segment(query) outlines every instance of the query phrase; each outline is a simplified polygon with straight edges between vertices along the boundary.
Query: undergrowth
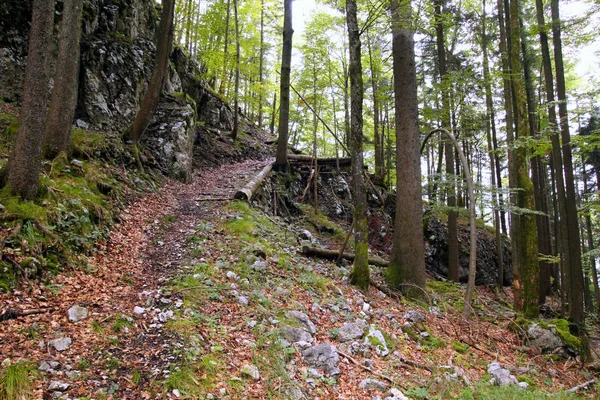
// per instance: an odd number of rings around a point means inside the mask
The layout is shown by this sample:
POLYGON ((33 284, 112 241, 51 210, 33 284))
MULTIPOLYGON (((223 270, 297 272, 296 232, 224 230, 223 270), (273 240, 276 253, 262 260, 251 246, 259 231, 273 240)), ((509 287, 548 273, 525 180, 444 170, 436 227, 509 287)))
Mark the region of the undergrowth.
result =
POLYGON ((0 399, 5 400, 13 400, 30 398, 33 381, 36 377, 36 369, 29 361, 19 361, 3 367, 0 371, 0 399))

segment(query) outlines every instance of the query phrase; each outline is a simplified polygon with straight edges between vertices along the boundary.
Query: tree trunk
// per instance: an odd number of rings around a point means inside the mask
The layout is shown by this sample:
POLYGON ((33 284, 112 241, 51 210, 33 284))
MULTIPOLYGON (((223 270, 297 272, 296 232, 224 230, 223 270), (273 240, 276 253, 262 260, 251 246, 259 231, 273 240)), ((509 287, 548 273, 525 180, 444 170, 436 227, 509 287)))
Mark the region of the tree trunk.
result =
MULTIPOLYGON (((486 1, 483 0, 482 13, 482 42, 483 64, 485 86, 486 106, 486 134, 491 175, 491 184, 493 188, 501 189, 497 183, 496 170, 496 162, 497 160, 493 145, 492 136, 492 130, 494 138, 496 134, 495 114, 492 95, 490 74, 489 70, 488 47, 488 38, 486 32, 486 1)), ((501 234, 501 224, 499 210, 500 206, 497 191, 493 189, 492 196, 492 201, 494 224, 496 240, 496 249, 498 264, 498 287, 502 288, 504 284, 504 271, 503 242, 501 234)))
MULTIPOLYGON (((513 212, 512 219, 514 227, 511 231, 513 249, 518 249, 517 256, 513 261, 513 268, 514 306, 516 311, 521 311, 528 317, 537 317, 539 313, 539 272, 536 223, 534 215, 529 212, 513 212)), ((511 80, 513 92, 516 127, 516 138, 527 137, 529 133, 529 129, 526 90, 524 86, 520 43, 520 5, 518 0, 510 0, 510 29, 509 58, 511 70, 511 80)), ((512 166, 516 175, 516 184, 512 187, 518 190, 516 206, 521 210, 535 210, 533 185, 528 174, 526 149, 522 146, 512 150, 513 156, 512 166)))
POLYGON ((383 156, 380 135, 379 108, 377 79, 378 79, 374 66, 371 42, 367 29, 367 40, 371 77, 371 83, 373 95, 373 121, 374 143, 375 176, 378 181, 382 181, 384 173, 383 156))
POLYGON ((291 0, 284 0, 284 15, 283 38, 281 69, 280 96, 280 107, 278 131, 279 136, 278 141, 275 165, 276 170, 289 171, 289 166, 287 156, 288 135, 289 129, 290 85, 292 47, 292 37, 293 33, 292 24, 292 7, 291 0))
POLYGON ((258 128, 262 128, 263 116, 263 106, 264 88, 263 73, 264 55, 265 51, 264 46, 264 0, 261 0, 261 6, 260 29, 260 44, 259 67, 259 86, 258 109, 258 128))
MULTIPOLYGON (((455 161, 453 144, 448 140, 445 145, 446 173, 447 178, 452 182, 447 183, 448 227, 448 278, 454 281, 458 282, 459 278, 459 266, 458 233, 457 220, 458 214, 455 209, 456 205, 456 200, 454 180, 455 171, 454 164, 455 161)), ((450 110, 448 73, 446 60, 446 56, 442 10, 442 0, 435 0, 435 16, 438 63, 440 78, 440 85, 442 93, 442 127, 451 130, 450 119, 450 110)))
POLYGON ((236 57, 235 80, 234 107, 234 127, 231 135, 233 140, 237 140, 239 131, 239 116, 240 112, 239 105, 239 95, 240 73, 240 36, 239 27, 238 4, 238 0, 233 0, 234 6, 235 38, 236 36, 236 57))
POLYGON ((8 163, 8 169, 7 184, 12 192, 24 199, 32 199, 36 197, 38 192, 42 152, 44 122, 48 103, 48 94, 51 72, 50 68, 51 48, 48 44, 48 40, 52 37, 55 5, 54 1, 44 0, 33 0, 32 19, 29 35, 28 54, 25 75, 22 106, 20 112, 20 121, 18 131, 13 150, 8 163))
POLYGON ((64 4, 58 44, 58 52, 56 69, 54 77, 54 85, 44 129, 44 156, 50 159, 55 157, 62 152, 68 152, 70 144, 70 135, 78 98, 80 40, 81 34, 83 0, 65 0, 64 4))
POLYGON ((418 108, 417 85, 414 45, 412 26, 412 14, 410 0, 394 0, 391 4, 392 13, 393 65, 396 119, 396 163, 397 185, 397 193, 393 243, 390 265, 386 272, 386 277, 392 288, 399 288, 403 286, 407 295, 421 298, 425 285, 425 271, 423 223, 420 172, 420 137, 418 121, 418 108))
POLYGON ((168 63, 168 59, 173 41, 173 18, 174 14, 175 0, 163 0, 161 18, 158 30, 158 39, 154 70, 149 83, 148 88, 129 134, 129 139, 137 144, 140 138, 143 134, 150 123, 157 107, 168 63))
POLYGON ((222 96, 226 95, 225 94, 227 78, 228 51, 229 41, 230 12, 231 0, 227 0, 226 10, 225 31, 224 46, 223 61, 223 65, 222 78, 220 84, 219 93, 222 96))
POLYGON ((556 72, 557 92, 559 104, 559 111, 562 145, 563 166, 565 179, 568 244, 570 260, 567 266, 569 270, 570 300, 569 317, 577 326, 580 331, 584 332, 584 317, 582 290, 583 280, 578 222, 571 147, 567 108, 566 89, 562 53, 561 24, 559 12, 559 0, 551 0, 554 57, 556 72))
POLYGON ((366 189, 363 174, 364 163, 363 156, 363 93, 364 95, 361 59, 361 46, 357 15, 357 7, 356 0, 346 0, 346 14, 349 42, 349 74, 351 90, 351 145, 350 150, 352 161, 352 181, 354 201, 355 239, 355 256, 354 265, 351 275, 351 283, 357 286, 364 291, 368 290, 370 278, 368 260, 368 235, 367 212, 366 189))

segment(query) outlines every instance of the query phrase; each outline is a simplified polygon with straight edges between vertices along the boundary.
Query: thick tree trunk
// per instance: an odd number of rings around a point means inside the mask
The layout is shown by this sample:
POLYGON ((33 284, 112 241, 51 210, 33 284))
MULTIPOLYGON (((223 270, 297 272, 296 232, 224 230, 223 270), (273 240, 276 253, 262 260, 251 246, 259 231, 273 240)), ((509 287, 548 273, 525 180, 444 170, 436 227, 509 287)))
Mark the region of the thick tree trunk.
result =
POLYGON ((289 126, 290 88, 291 63, 292 49, 292 37, 293 33, 292 24, 292 7, 291 0, 284 0, 284 15, 283 38, 281 70, 280 95, 280 107, 278 131, 279 136, 278 141, 275 165, 276 169, 284 171, 290 170, 287 158, 287 153, 289 126))
MULTIPOLYGON (((534 215, 528 212, 513 212, 512 220, 515 227, 511 231, 512 235, 513 250, 518 248, 517 259, 513 259, 513 272, 514 306, 516 311, 521 311, 528 317, 537 317, 539 313, 539 272, 536 222, 534 215), (518 220, 518 225, 514 224, 518 220)), ((523 80, 523 76, 520 41, 520 5, 518 0, 510 0, 510 33, 509 56, 511 71, 511 80, 513 92, 516 126, 516 139, 529 136, 529 130, 526 89, 523 80)), ((521 210, 535 210, 533 185, 529 176, 527 165, 527 154, 525 148, 520 147, 512 150, 513 156, 512 166, 516 175, 516 184, 512 187, 518 190, 516 206, 521 210)))
POLYGON ((396 212, 393 245, 390 266, 386 272, 386 278, 393 288, 403 287, 407 295, 418 297, 423 295, 422 291, 425 287, 425 270, 423 225, 422 221, 423 215, 421 195, 420 166, 420 137, 418 119, 417 83, 412 22, 411 0, 394 0, 391 4, 392 12, 393 64, 396 119, 396 161, 397 189, 396 212))
POLYGON ((349 42, 349 74, 351 89, 351 145, 350 150, 352 161, 352 180, 354 200, 355 244, 355 257, 353 270, 351 274, 351 282, 365 292, 368 288, 370 279, 368 261, 368 234, 366 188, 363 175, 364 162, 363 157, 363 93, 364 95, 361 59, 361 44, 357 16, 357 9, 356 0, 346 0, 346 14, 349 42))
POLYGON ((8 169, 7 184, 12 192, 24 199, 32 199, 36 197, 38 192, 42 152, 44 122, 48 103, 48 94, 51 71, 50 66, 51 48, 48 44, 48 40, 52 37, 55 5, 53 0, 33 0, 32 19, 29 35, 28 56, 25 74, 23 101, 20 113, 20 123, 14 147, 8 163, 8 169))
POLYGON ((559 0, 551 0, 554 58, 556 71, 557 93, 559 104, 559 111, 565 179, 568 244, 570 260, 567 266, 569 270, 569 290, 571 294, 570 299, 569 317, 583 334, 584 328, 584 315, 582 291, 583 279, 578 221, 572 157, 567 109, 566 88, 564 73, 564 65, 562 55, 561 25, 559 10, 559 0))
POLYGON ((65 0, 64 4, 59 36, 57 64, 54 79, 54 85, 44 129, 44 156, 52 159, 62 152, 69 152, 71 128, 73 121, 78 97, 80 41, 81 33, 83 0, 65 0))
POLYGON ((173 23, 175 0, 163 0, 162 7, 162 13, 157 35, 158 39, 154 69, 145 95, 143 99, 135 120, 129 134, 129 139, 137 144, 137 143, 150 123, 155 112, 159 100, 168 63, 168 59, 173 41, 173 23))

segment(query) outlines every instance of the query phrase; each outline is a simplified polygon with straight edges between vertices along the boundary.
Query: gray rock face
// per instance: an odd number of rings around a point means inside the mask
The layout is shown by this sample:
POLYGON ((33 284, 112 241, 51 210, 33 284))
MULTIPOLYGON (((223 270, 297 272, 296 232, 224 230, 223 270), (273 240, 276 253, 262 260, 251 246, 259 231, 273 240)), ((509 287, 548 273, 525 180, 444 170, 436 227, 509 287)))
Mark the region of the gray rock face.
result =
POLYGON ((387 383, 377 380, 368 378, 363 380, 359 383, 359 388, 365 390, 378 390, 382 391, 386 390, 389 386, 387 383))
POLYGON ((284 339, 290 343, 305 342, 312 343, 314 339, 309 333, 304 330, 297 328, 289 326, 285 326, 281 328, 280 333, 283 339, 284 339))
POLYGON ((64 351, 68 349, 71 346, 72 342, 71 338, 65 337, 67 338, 60 338, 52 340, 51 339, 48 343, 49 346, 54 347, 55 350, 60 351, 64 351))
POLYGON ((364 329, 356 323, 345 323, 339 330, 337 338, 340 342, 344 342, 359 339, 364 335, 364 329))
POLYGON ((286 311, 286 317, 291 319, 295 319, 301 326, 301 327, 312 335, 316 333, 316 328, 314 324, 304 312, 294 310, 286 311))
POLYGON ((514 384, 518 384, 517 379, 511 374, 509 370, 504 368, 497 362, 493 362, 488 365, 487 372, 493 376, 492 380, 495 385, 501 386, 505 386, 514 384))
POLYGON ((542 350, 542 352, 551 352, 559 348, 563 347, 563 342, 557 334, 548 329, 545 329, 534 323, 530 325, 527 331, 527 335, 530 341, 530 345, 535 348, 542 350))
POLYGON ((327 343, 323 343, 316 346, 311 347, 303 351, 302 354, 304 361, 309 365, 313 367, 322 369, 326 375, 331 376, 337 375, 341 372, 338 368, 339 358, 336 347, 327 343))
POLYGON ((78 322, 82 320, 83 319, 87 318, 88 314, 88 310, 84 307, 82 307, 78 305, 73 305, 68 311, 68 317, 71 322, 78 322))
POLYGON ((151 123, 141 139, 154 158, 160 170, 167 175, 186 183, 192 182, 192 168, 193 146, 195 138, 195 118, 192 104, 184 98, 176 98, 172 96, 164 96, 160 101, 151 123))

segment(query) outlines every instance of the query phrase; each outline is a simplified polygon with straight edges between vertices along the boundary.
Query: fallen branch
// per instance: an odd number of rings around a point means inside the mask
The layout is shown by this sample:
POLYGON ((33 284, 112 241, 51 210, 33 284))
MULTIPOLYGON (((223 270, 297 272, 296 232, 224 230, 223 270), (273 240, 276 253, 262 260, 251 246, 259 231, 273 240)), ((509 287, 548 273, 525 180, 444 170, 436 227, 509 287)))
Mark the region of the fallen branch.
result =
MULTIPOLYGON (((343 158, 327 157, 325 158, 317 158, 317 165, 337 165, 338 161, 340 165, 351 165, 351 158, 343 158)), ((313 162, 314 157, 308 155, 300 154, 291 154, 287 156, 289 161, 294 163, 306 163, 313 162)))
POLYGON ((223 196, 224 197, 214 197, 198 198, 194 200, 200 202, 221 201, 228 201, 232 198, 223 196))
POLYGON ((596 382, 598 380, 595 378, 588 381, 574 387, 565 392, 574 393, 596 382))
MULTIPOLYGON (((332 250, 313 247, 307 246, 303 246, 302 251, 304 255, 316 257, 331 260, 336 260, 340 256, 340 252, 336 250, 332 250)), ((369 264, 378 266, 382 267, 386 267, 389 265, 389 261, 388 261, 376 256, 369 256, 368 260, 369 264)), ((342 258, 350 261, 354 261, 355 255, 351 253, 342 253, 342 258)))
POLYGON ((264 180, 270 173, 272 171, 273 163, 270 163, 263 168, 258 175, 257 175, 241 189, 236 192, 234 199, 244 200, 249 202, 264 180))
POLYGON ((352 357, 349 355, 337 349, 337 353, 350 361, 354 364, 360 367, 369 372, 375 376, 380 378, 389 382, 393 385, 396 385, 402 387, 403 389, 407 388, 403 385, 395 381, 391 378, 376 371, 360 363, 352 357))
POLYGON ((400 294, 395 292, 389 288, 373 280, 370 280, 370 285, 388 296, 393 298, 397 300, 400 300, 401 296, 400 294))
POLYGON ((0 315, 0 322, 18 318, 24 316, 39 314, 55 311, 55 307, 50 307, 48 308, 43 308, 33 309, 22 311, 8 310, 0 315))

